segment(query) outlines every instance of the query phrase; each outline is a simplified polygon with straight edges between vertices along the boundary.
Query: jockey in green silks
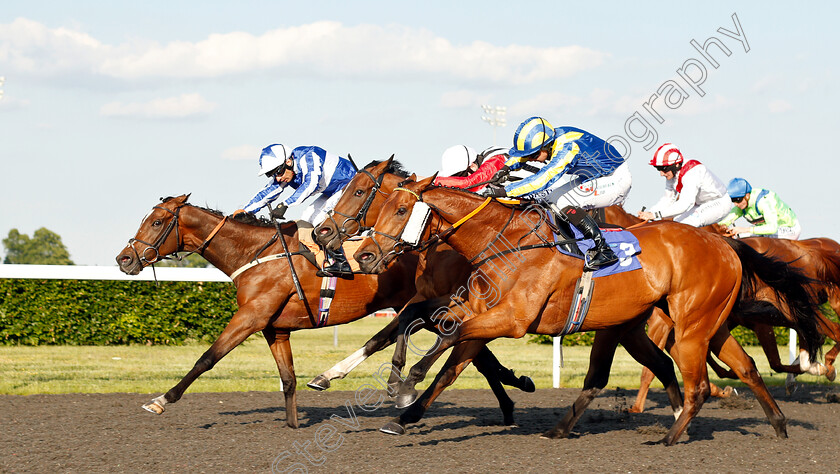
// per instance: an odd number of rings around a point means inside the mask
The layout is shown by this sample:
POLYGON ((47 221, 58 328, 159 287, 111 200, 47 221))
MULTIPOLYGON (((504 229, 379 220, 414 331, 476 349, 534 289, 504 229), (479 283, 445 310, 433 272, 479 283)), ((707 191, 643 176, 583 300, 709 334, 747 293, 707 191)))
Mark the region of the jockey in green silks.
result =
POLYGON ((729 228, 739 217, 743 217, 754 226, 748 227, 732 227, 728 229, 727 236, 737 236, 741 237, 756 236, 791 239, 797 241, 801 233, 801 227, 794 211, 772 191, 759 188, 752 188, 748 182, 741 178, 733 178, 727 186, 727 191, 734 205, 730 213, 718 223, 729 228))

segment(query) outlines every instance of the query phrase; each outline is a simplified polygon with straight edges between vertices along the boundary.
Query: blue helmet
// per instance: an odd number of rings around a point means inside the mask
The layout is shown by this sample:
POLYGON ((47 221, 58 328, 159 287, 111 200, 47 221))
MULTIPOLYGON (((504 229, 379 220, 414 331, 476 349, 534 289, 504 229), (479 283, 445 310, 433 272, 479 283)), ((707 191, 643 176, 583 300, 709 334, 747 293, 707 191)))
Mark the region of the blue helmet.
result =
POLYGON ((522 122, 514 134, 513 141, 514 146, 509 151, 509 156, 514 157, 522 157, 531 155, 538 152, 541 148, 552 143, 556 137, 554 129, 548 121, 540 117, 534 116, 522 122))
POLYGON ((733 178, 729 183, 727 187, 727 191, 728 195, 732 198, 743 198, 746 194, 751 192, 752 188, 750 184, 746 180, 742 178, 733 178))

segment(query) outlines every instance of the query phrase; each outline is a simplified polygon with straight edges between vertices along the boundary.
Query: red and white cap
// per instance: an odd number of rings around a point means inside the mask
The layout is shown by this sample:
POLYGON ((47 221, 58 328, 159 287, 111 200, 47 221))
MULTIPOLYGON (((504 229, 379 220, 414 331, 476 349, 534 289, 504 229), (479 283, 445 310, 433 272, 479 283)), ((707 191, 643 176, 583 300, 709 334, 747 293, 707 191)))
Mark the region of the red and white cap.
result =
POLYGON ((650 162, 650 165, 655 166, 668 166, 683 162, 683 155, 677 147, 671 143, 663 143, 656 151, 650 162))

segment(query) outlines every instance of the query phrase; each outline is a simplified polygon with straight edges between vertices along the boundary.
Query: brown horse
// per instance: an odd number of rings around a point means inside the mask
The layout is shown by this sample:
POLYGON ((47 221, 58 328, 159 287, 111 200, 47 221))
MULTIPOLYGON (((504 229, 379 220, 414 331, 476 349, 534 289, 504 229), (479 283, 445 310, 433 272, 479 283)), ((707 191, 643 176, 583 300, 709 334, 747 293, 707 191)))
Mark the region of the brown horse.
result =
MULTIPOLYGON (((579 330, 597 330, 583 392, 562 421, 545 436, 566 438, 585 408, 606 384, 614 352, 620 341, 631 353, 661 354, 644 332, 644 324, 655 307, 665 308, 675 324, 677 363, 684 380, 685 396, 684 408, 661 443, 674 444, 710 394, 705 358, 710 348, 752 389, 779 437, 787 437, 785 419, 748 356, 722 325, 741 292, 749 293, 751 278, 787 269, 785 263, 759 255, 746 246, 681 224, 662 222, 633 229, 643 251, 637 256, 643 268, 598 279, 588 313, 579 330)), ((576 281, 582 273, 582 260, 558 253, 551 244, 553 236, 533 209, 520 209, 466 192, 431 185, 433 178, 406 184, 385 201, 374 231, 354 256, 365 271, 382 272, 407 246, 400 238, 416 204, 422 201, 431 209, 431 219, 425 227, 421 247, 436 239, 444 240, 473 263, 475 270, 471 276, 469 304, 452 316, 458 323, 435 350, 456 347, 430 388, 387 428, 403 433, 405 424, 416 422, 444 388, 449 385, 487 342, 499 337, 521 337, 527 333, 555 335, 563 332, 576 281)), ((816 324, 796 305, 812 305, 800 279, 793 278, 778 285, 779 296, 790 303, 812 352, 816 353, 816 324)), ((799 277, 797 272, 784 272, 799 277)))
MULTIPOLYGON (((318 268, 307 260, 300 251, 296 223, 290 222, 281 225, 282 235, 293 254, 291 258, 305 299, 298 298, 287 258, 274 258, 246 269, 233 278, 239 308, 218 338, 177 385, 144 406, 148 411, 161 414, 166 404, 178 401, 193 381, 254 333, 262 331, 278 367, 285 397, 287 425, 297 429, 296 382, 289 338, 291 331, 342 324, 357 320, 380 309, 392 307, 400 308, 415 294, 414 277, 417 258, 411 255, 399 265, 380 275, 357 275, 352 279, 339 279, 328 320, 320 324, 311 311, 318 310, 321 280, 316 274, 318 268)), ((230 219, 218 212, 193 206, 187 203, 188 194, 173 198, 167 198, 144 219, 136 235, 116 258, 121 271, 135 276, 145 267, 175 252, 198 252, 217 268, 229 276, 242 269, 256 258, 284 254, 282 242, 275 238, 277 231, 273 224, 242 216, 230 219)))
MULTIPOLYGON (((820 297, 820 301, 828 300, 830 304, 839 311, 837 292, 840 281, 840 245, 830 239, 821 238, 797 241, 759 237, 752 237, 741 240, 757 251, 768 254, 792 264, 814 281, 810 286, 820 297)), ((772 369, 778 373, 799 374, 806 372, 824 375, 832 381, 837 374, 833 364, 840 347, 837 343, 825 356, 826 366, 816 364, 810 367, 804 363, 788 365, 782 363, 773 329, 774 326, 791 327, 790 319, 779 313, 780 309, 772 304, 754 304, 742 311, 733 311, 727 321, 729 329, 742 325, 755 333, 772 369)), ((648 322, 648 335, 661 348, 668 347, 668 338, 673 322, 660 311, 655 311, 648 322)), ((644 221, 628 213, 620 206, 611 206, 604 209, 604 222, 628 227, 641 225, 644 221)), ((653 375, 649 370, 643 368, 639 392, 636 401, 629 411, 638 413, 644 411, 644 404, 653 375)), ((840 341, 840 326, 817 311, 816 317, 821 332, 836 341, 840 341)), ((737 378, 733 372, 722 367, 709 356, 708 363, 719 377, 737 378)), ((712 395, 725 397, 731 393, 731 387, 722 390, 712 384, 712 395)), ((726 229, 716 223, 701 229, 723 235, 726 229)), ((773 303, 772 295, 765 294, 769 299, 773 303)), ((807 359, 807 355, 800 355, 801 360, 807 359)), ((762 291, 757 296, 761 299, 762 291)))
MULTIPOLYGON (((433 330, 440 329, 427 317, 436 309, 449 303, 452 295, 465 284, 471 272, 470 263, 446 244, 441 244, 420 255, 415 285, 418 292, 400 313, 398 319, 375 335, 358 351, 311 381, 308 386, 321 390, 328 388, 330 380, 343 377, 364 359, 393 343, 397 343, 392 362, 393 372, 388 386, 393 389, 397 387, 406 358, 406 336, 423 327, 433 330), (423 326, 414 322, 424 321, 423 326)), ((381 206, 399 183, 410 176, 392 156, 388 161, 372 162, 359 171, 346 187, 344 193, 327 219, 315 229, 316 239, 321 245, 338 248, 344 240, 372 227, 378 217, 381 206)), ((501 365, 489 349, 485 347, 474 360, 477 369, 488 378, 488 382, 499 400, 507 424, 513 424, 513 402, 508 398, 498 381, 531 393, 535 388, 533 381, 527 376, 516 377, 513 372, 501 365)), ((408 391, 397 396, 397 408, 403 408, 411 404, 416 397, 416 391, 408 391)))

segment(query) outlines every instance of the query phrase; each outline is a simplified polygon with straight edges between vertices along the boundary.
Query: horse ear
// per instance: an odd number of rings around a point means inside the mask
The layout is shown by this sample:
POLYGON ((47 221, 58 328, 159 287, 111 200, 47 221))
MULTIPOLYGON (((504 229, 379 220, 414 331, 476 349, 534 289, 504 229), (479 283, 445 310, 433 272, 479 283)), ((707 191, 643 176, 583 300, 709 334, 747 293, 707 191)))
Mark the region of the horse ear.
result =
POLYGON ((415 173, 412 173, 407 179, 407 181, 411 181, 413 182, 417 180, 417 177, 415 173))
POLYGON ((432 185, 438 174, 437 171, 435 174, 419 182, 418 183, 418 184, 422 190, 423 189, 432 185))

